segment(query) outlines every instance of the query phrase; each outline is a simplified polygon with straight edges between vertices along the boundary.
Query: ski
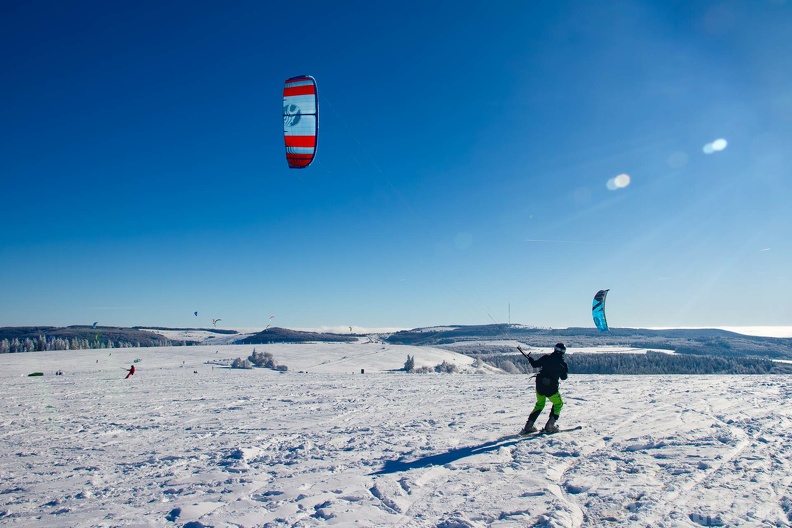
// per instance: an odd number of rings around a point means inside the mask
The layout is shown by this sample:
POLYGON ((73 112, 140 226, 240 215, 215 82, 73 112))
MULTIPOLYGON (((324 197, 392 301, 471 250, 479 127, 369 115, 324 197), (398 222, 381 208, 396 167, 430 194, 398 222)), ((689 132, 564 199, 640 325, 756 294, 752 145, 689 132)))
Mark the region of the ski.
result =
POLYGON ((579 430, 583 428, 582 424, 574 427, 560 429, 554 433, 546 433, 544 429, 540 429, 534 432, 526 434, 518 434, 520 433, 505 435, 493 441, 495 442, 499 442, 507 440, 536 437, 546 435, 551 435, 563 432, 569 432, 579 430))
POLYGON ((551 433, 545 432, 545 429, 540 429, 534 432, 529 433, 525 434, 518 434, 515 436, 522 437, 528 437, 544 435, 550 435, 557 434, 563 432, 569 432, 578 430, 582 429, 582 424, 574 427, 568 428, 559 429, 559 430, 551 433))

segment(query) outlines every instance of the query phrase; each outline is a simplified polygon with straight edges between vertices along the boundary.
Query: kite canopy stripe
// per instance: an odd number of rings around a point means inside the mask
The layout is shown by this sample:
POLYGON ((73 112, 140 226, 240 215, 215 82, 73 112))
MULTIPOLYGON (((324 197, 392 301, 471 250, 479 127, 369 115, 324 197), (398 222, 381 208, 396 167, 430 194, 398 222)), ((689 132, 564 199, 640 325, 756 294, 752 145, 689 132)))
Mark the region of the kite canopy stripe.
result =
POLYGON ((316 136, 286 136, 285 139, 287 145, 295 147, 305 147, 314 148, 316 145, 316 136))
POLYGON ((284 141, 286 149, 286 158, 290 168, 304 168, 309 166, 315 157, 317 144, 318 122, 318 105, 316 81, 313 77, 306 75, 291 78, 285 81, 283 96, 283 109, 284 141))
POLYGON ((609 290, 601 290, 597 292, 593 300, 592 307, 592 314, 595 324, 600 331, 608 331, 608 326, 605 314, 605 302, 607 294, 609 290))

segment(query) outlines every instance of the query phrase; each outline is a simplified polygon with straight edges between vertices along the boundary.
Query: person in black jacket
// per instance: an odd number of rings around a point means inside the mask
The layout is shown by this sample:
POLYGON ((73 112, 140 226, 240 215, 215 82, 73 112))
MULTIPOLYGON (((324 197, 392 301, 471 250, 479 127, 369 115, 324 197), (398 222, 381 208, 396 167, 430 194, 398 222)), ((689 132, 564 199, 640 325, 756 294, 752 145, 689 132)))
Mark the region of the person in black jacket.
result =
POLYGON ((551 433, 558 431, 557 423, 563 404, 559 390, 559 380, 567 380, 568 368, 564 358, 566 348, 563 343, 556 343, 553 353, 534 359, 528 355, 528 359, 532 367, 541 369, 536 376, 536 388, 537 402, 524 427, 519 434, 526 434, 538 431, 534 424, 543 409, 548 398, 552 403, 552 409, 551 414, 544 428, 544 432, 551 433))

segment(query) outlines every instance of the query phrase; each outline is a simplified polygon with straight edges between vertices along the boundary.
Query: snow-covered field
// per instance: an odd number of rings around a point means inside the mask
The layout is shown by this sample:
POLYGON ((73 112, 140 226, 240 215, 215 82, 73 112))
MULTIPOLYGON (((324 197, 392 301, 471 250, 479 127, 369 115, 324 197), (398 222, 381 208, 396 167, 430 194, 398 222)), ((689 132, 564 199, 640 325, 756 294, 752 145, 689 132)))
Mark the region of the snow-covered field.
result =
POLYGON ((0 525, 26 527, 159 526, 216 527, 305 526, 504 527, 653 526, 792 526, 792 421, 790 377, 684 376, 573 376, 561 385, 565 404, 560 425, 584 424, 583 430, 522 439, 506 436, 520 429, 535 400, 529 376, 476 372, 471 359, 442 350, 374 344, 256 345, 290 368, 286 374, 263 369, 233 370, 208 363, 249 356, 254 346, 213 346, 27 353, 0 355, 0 525), (456 360, 467 374, 407 374, 398 372, 409 353, 419 366, 456 360), (124 381, 124 370, 138 358, 136 375, 124 381))

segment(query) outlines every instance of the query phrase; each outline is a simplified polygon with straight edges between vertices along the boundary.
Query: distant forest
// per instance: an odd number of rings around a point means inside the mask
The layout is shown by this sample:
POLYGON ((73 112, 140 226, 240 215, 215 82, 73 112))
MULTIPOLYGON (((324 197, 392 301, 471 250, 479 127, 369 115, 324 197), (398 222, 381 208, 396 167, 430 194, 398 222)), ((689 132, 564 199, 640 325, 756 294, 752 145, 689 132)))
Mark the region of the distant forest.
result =
MULTIPOLYGON (((108 339, 94 340, 75 338, 66 338, 39 336, 41 337, 19 339, 19 338, 0 340, 0 353, 12 353, 46 351, 71 350, 118 348, 133 348, 143 346, 138 342, 134 342, 108 339)), ((170 341, 164 340, 155 344, 145 345, 148 346, 170 346, 170 341)))
POLYGON ((45 351, 143 347, 160 346, 171 346, 171 342, 162 335, 137 329, 101 327, 77 326, 64 328, 52 327, 10 327, 0 328, 0 353, 11 353, 45 351))
MULTIPOLYGON (((170 340, 156 331, 180 329, 153 327, 95 327, 82 325, 66 327, 0 327, 0 353, 10 353, 44 351, 114 348, 174 346, 188 346, 200 344, 201 342, 187 339, 170 340)), ((233 344, 305 343, 310 342, 356 342, 362 335, 344 335, 298 331, 272 327, 254 335, 240 338, 233 344)), ((227 336, 237 334, 236 330, 208 329, 182 329, 186 330, 198 330, 227 336)))
MULTIPOLYGON (((764 358, 694 355, 675 355, 649 351, 645 354, 621 354, 611 353, 591 354, 581 353, 567 354, 566 358, 570 374, 621 374, 625 375, 678 374, 792 374, 792 364, 775 362, 764 358)), ((485 362, 509 373, 520 374, 536 372, 522 355, 499 355, 479 356, 485 362)))

